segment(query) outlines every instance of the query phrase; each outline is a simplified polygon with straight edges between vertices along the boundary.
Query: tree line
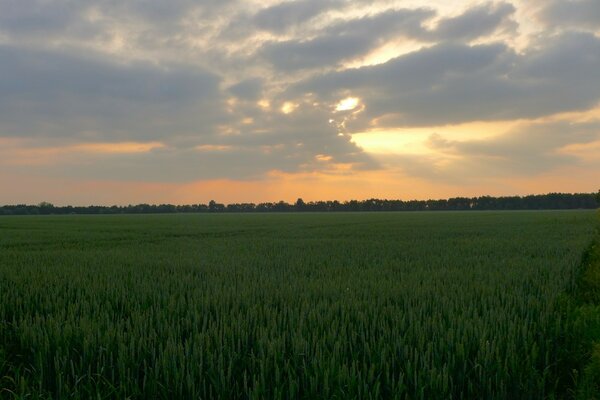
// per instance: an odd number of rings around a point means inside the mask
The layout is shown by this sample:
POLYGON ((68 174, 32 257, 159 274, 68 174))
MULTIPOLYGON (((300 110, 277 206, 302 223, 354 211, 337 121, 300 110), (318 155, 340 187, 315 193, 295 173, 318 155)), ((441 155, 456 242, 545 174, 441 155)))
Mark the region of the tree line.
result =
POLYGON ((221 204, 213 200, 206 204, 175 205, 171 204, 143 204, 120 206, 56 206, 47 202, 31 205, 20 204, 0 206, 0 215, 50 215, 73 214, 144 214, 167 213, 228 213, 251 212, 255 213, 274 212, 348 212, 381 211, 455 211, 478 210, 532 210, 555 209, 594 209, 600 207, 600 191, 596 193, 552 193, 539 195, 494 197, 490 196, 470 197, 458 197, 434 200, 397 200, 377 199, 341 201, 318 201, 304 202, 300 197, 295 203, 279 202, 221 204))

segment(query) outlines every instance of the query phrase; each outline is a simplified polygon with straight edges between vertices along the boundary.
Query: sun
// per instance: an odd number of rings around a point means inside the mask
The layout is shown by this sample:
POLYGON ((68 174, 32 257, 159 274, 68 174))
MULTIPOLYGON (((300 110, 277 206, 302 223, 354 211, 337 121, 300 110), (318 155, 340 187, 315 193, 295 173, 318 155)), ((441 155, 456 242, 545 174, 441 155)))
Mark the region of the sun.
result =
POLYGON ((336 106, 335 110, 338 111, 347 111, 355 109, 358 105, 359 103, 359 99, 355 97, 347 97, 339 102, 336 106))

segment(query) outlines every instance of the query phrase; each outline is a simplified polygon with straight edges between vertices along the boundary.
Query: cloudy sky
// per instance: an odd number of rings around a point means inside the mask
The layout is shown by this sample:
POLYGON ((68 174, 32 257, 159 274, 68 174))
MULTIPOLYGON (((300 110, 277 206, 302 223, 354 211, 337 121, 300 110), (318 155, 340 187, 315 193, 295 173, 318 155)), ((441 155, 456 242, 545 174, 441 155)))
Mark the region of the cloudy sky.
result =
POLYGON ((48 201, 60 204, 197 203, 214 199, 224 202, 369 198, 413 198, 593 191, 600 189, 600 3, 596 0, 429 1, 301 0, 297 1, 237 0, 0 0, 0 204, 48 201))

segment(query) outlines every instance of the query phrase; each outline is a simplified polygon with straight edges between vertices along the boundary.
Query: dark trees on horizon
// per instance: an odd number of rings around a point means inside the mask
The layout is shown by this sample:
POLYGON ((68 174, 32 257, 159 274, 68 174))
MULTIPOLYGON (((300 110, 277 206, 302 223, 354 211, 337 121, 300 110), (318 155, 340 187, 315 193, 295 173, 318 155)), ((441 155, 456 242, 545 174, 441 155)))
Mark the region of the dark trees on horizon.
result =
POLYGON ((494 197, 490 196, 470 197, 458 197, 446 199, 431 200, 411 200, 410 201, 377 199, 341 201, 317 201, 305 202, 300 198, 292 204, 281 201, 277 202, 253 203, 234 203, 225 205, 212 200, 207 204, 176 205, 168 204, 153 205, 143 204, 120 206, 55 206, 47 202, 43 202, 36 205, 7 205, 0 207, 0 215, 50 215, 73 214, 143 214, 166 213, 213 213, 252 212, 256 213, 273 212, 349 212, 372 211, 455 211, 478 210, 531 210, 554 209, 594 209, 600 207, 600 191, 596 193, 554 193, 539 195, 494 197))

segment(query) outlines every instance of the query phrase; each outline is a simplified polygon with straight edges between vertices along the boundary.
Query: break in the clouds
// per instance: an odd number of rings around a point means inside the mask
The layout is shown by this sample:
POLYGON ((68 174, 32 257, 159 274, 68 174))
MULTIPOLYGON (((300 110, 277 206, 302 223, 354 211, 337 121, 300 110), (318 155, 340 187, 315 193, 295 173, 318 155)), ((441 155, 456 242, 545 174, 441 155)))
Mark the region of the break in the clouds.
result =
POLYGON ((439 181, 476 183, 492 176, 501 179, 534 177, 567 168, 591 169, 599 163, 600 77, 600 6, 591 0, 533 2, 519 1, 448 2, 314 0, 284 1, 174 1, 0 0, 0 168, 3 174, 64 179, 180 183, 220 179, 258 181, 274 174, 339 178, 368 174, 398 174, 398 179, 421 180, 424 185, 439 181), (384 132, 388 142, 383 153, 370 144, 384 132), (477 122, 495 132, 461 129, 477 122), (493 127, 513 123, 513 128, 499 131, 493 127))

